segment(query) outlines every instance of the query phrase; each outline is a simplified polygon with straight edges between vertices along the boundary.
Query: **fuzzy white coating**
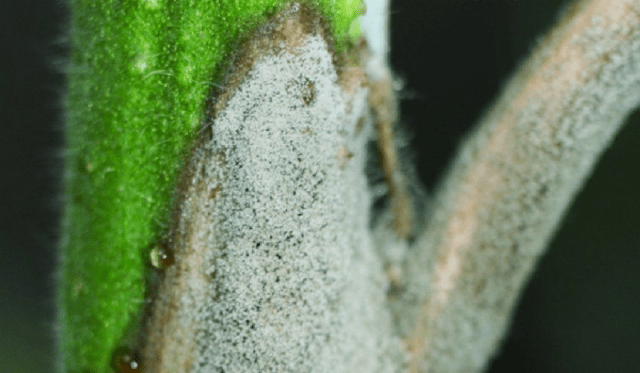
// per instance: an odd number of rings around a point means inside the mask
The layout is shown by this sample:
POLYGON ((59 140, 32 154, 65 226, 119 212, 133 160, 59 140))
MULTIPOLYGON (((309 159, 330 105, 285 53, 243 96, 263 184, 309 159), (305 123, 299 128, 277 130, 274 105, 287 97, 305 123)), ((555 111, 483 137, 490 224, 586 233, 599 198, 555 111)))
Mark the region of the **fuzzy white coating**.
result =
POLYGON ((366 12, 361 18, 361 28, 372 55, 367 61, 366 71, 372 81, 379 81, 387 78, 390 73, 388 65, 388 55, 390 47, 389 36, 389 0, 365 0, 366 12))
MULTIPOLYGON (((195 312, 204 320, 203 340, 198 343, 201 352, 197 372, 225 371, 230 372, 391 372, 398 366, 399 342, 392 336, 389 312, 384 307, 386 280, 374 251, 368 226, 371 199, 364 173, 368 129, 356 134, 357 119, 366 115, 366 89, 361 88, 351 98, 340 88, 331 56, 323 39, 317 35, 308 37, 295 54, 285 52, 258 60, 246 79, 213 124, 212 152, 224 152, 229 171, 216 213, 223 215, 215 233, 224 235, 226 246, 211 256, 209 272, 216 273, 216 299, 199 305, 195 312), (310 103, 306 104, 304 98, 310 84, 315 92, 310 103)), ((212 242, 221 240, 210 231, 212 242)))
POLYGON ((388 25, 389 21, 389 15, 388 11, 389 5, 389 0, 365 0, 366 12, 361 19, 361 28, 364 34, 368 44, 372 52, 381 56, 383 60, 386 60, 389 49, 389 29, 388 25))
POLYGON ((147 339, 154 341, 142 352, 154 371, 224 372, 396 372, 408 361, 394 329, 385 294, 389 285, 369 229, 371 198, 365 174, 366 146, 372 135, 366 85, 339 78, 325 39, 318 33, 301 34, 286 20, 293 41, 257 55, 243 79, 210 123, 211 135, 194 150, 191 169, 180 205, 177 229, 176 264, 167 270, 147 339))

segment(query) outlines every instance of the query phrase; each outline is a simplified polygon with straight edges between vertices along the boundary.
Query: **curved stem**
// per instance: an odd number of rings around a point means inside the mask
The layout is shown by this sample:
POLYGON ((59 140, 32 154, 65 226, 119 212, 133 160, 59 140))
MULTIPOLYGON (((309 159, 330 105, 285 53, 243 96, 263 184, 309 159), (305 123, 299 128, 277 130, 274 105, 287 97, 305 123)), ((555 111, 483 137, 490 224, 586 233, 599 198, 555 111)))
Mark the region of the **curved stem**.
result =
POLYGON ((532 269, 558 227, 567 208, 589 175, 599 156, 607 147, 627 116, 640 103, 640 0, 615 1, 594 0, 580 2, 573 6, 512 79, 503 94, 465 142, 439 189, 428 227, 416 242, 405 262, 405 291, 393 304, 401 332, 412 355, 411 372, 466 372, 481 371, 497 347, 508 325, 512 309, 532 269))

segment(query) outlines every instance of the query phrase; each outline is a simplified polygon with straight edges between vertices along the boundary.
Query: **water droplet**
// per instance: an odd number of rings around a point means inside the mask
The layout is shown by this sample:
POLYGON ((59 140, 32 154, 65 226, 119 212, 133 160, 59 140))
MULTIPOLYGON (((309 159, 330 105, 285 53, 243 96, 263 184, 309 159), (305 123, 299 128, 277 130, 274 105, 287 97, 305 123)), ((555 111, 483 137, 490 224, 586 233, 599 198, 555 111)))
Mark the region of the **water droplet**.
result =
POLYGON ((142 367, 139 360, 137 352, 132 352, 130 348, 124 346, 116 349, 112 356, 111 365, 114 370, 118 373, 129 373, 142 372, 142 367))
POLYGON ((166 268, 174 263, 174 259, 173 252, 164 244, 157 244, 150 252, 150 261, 152 266, 157 269, 161 270, 166 268))

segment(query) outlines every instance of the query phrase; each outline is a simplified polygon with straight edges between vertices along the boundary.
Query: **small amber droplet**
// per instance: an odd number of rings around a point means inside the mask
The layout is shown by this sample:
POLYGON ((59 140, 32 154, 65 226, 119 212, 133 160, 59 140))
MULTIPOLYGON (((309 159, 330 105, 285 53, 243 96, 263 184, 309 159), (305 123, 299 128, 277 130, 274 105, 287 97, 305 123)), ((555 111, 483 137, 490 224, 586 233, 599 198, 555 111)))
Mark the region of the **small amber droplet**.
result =
POLYGON ((112 356, 111 365, 114 370, 118 373, 131 373, 142 372, 142 367, 140 364, 137 353, 132 351, 128 347, 124 346, 116 349, 112 356))
POLYGON ((164 269, 174 263, 174 257, 172 252, 166 245, 162 244, 157 244, 150 252, 150 261, 152 266, 157 269, 164 269))

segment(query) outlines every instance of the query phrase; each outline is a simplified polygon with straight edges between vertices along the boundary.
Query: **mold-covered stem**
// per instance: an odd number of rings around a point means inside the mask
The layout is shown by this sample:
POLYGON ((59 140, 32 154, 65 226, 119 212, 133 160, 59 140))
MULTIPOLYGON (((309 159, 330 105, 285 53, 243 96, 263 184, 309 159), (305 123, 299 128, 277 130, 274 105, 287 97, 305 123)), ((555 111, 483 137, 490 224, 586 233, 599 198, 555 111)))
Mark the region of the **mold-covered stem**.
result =
POLYGON ((516 74, 494 106, 481 121, 474 133, 468 137, 439 188, 428 226, 412 248, 405 264, 405 291, 394 306, 401 330, 412 356, 412 372, 480 372, 496 349, 508 325, 512 309, 531 271, 560 223, 564 213, 590 173, 599 156, 606 148, 629 114, 640 102, 640 0, 593 0, 575 4, 516 74))
MULTIPOLYGON (((64 215, 61 237, 57 300, 58 305, 57 372, 74 372, 111 373, 110 360, 113 351, 135 338, 138 319, 145 302, 145 281, 149 251, 166 232, 168 216, 178 176, 204 118, 204 106, 211 89, 228 68, 227 62, 241 39, 265 21, 269 15, 290 4, 289 0, 216 1, 168 0, 121 1, 117 0, 85 1, 71 0, 69 26, 70 54, 68 62, 65 135, 64 215)), ((334 0, 310 0, 304 2, 316 9, 327 24, 329 38, 334 41, 337 51, 343 50, 358 34, 358 28, 351 28, 352 21, 362 12, 360 1, 334 0)))
POLYGON ((318 16, 302 4, 294 4, 271 18, 243 45, 233 61, 234 71, 226 77, 224 93, 218 95, 181 181, 180 196, 169 231, 168 248, 174 253, 175 263, 165 269, 145 322, 140 344, 142 366, 153 373, 262 372, 396 372, 405 359, 399 340, 394 334, 390 314, 385 302, 386 280, 369 233, 370 196, 364 169, 372 123, 368 112, 366 79, 359 65, 334 65, 335 57, 318 16))

